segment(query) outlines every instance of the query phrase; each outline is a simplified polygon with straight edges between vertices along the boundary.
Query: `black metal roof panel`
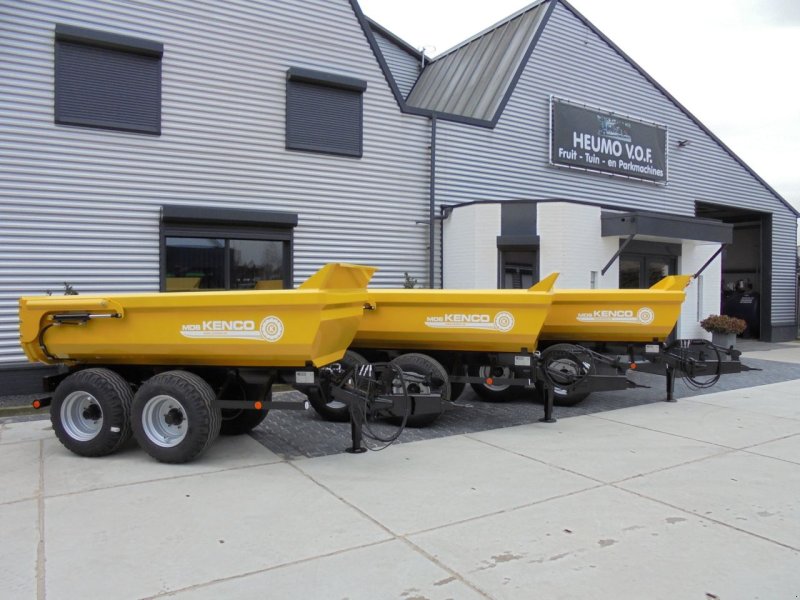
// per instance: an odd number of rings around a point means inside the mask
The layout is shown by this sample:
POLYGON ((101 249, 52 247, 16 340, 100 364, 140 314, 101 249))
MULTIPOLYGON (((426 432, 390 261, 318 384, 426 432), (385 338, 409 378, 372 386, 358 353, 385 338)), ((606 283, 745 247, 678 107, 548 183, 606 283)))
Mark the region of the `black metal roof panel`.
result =
POLYGON ((539 1, 488 30, 479 34, 436 59, 425 68, 408 97, 407 101, 410 106, 486 121, 492 120, 527 53, 545 14, 546 2, 539 1))

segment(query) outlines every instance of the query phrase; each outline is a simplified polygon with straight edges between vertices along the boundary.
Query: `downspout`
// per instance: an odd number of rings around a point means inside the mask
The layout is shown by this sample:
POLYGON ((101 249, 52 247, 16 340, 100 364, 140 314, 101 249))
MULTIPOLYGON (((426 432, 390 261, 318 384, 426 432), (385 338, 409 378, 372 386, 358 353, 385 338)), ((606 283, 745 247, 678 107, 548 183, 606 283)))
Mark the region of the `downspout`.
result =
POLYGON ((429 254, 428 258, 429 280, 429 288, 433 290, 435 281, 434 271, 435 267, 434 253, 435 241, 435 226, 436 222, 435 209, 436 158, 436 132, 437 118, 435 112, 431 117, 430 167, 430 174, 429 178, 430 182, 429 195, 429 254))

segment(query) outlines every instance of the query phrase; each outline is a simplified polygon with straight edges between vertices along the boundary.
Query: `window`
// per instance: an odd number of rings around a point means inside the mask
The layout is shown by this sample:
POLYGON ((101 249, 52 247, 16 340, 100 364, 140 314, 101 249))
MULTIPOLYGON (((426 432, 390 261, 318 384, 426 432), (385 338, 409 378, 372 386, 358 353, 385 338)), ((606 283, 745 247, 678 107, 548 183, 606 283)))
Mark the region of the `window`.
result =
POLYGON ((661 243, 642 241, 632 241, 625 247, 625 251, 620 255, 619 270, 619 288, 624 289, 644 289, 648 288, 666 276, 677 273, 677 258, 681 253, 681 247, 677 244, 661 243))
POLYGON ((162 210, 162 291, 175 291, 257 289, 280 289, 292 287, 292 229, 297 223, 297 215, 290 213, 221 209, 211 209, 165 206, 162 210))
POLYGON ((501 251, 502 275, 501 289, 526 289, 535 284, 538 280, 538 252, 534 249, 527 251, 501 251))
POLYGON ((366 82, 358 79, 292 67, 287 73, 286 118, 286 148, 291 149, 357 157, 362 157, 363 119, 363 94, 367 86, 366 82))
POLYGON ((164 46, 157 42, 58 24, 55 31, 55 123, 118 130, 160 135, 161 130, 161 61, 164 46))
MULTIPOLYGON (((498 261, 498 289, 527 289, 539 281, 539 236, 520 233, 509 234, 505 233, 497 237, 498 261)), ((516 203, 510 203, 502 206, 502 226, 504 231, 514 230, 516 225, 524 224, 526 215, 530 213, 532 207, 535 215, 535 205, 524 206, 516 203)))

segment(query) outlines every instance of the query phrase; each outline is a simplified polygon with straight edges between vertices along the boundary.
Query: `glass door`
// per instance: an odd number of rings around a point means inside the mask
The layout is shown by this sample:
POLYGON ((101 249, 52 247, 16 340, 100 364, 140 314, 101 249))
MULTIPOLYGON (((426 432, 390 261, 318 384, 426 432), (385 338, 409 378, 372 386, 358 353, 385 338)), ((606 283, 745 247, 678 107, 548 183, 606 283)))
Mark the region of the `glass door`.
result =
POLYGON ((645 289, 650 287, 666 276, 676 274, 677 266, 677 259, 672 256, 650 255, 623 253, 620 258, 619 277, 619 288, 624 289, 645 289))

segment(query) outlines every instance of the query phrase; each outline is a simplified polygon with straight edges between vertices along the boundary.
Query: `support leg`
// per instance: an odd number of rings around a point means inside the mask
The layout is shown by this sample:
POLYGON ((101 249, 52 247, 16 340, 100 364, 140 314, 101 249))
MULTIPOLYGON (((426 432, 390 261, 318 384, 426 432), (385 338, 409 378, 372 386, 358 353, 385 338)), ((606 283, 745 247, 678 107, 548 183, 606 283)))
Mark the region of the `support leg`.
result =
POLYGON ((555 423, 556 420, 553 416, 554 397, 554 393, 552 387, 546 385, 543 390, 545 394, 544 410, 545 412, 544 417, 539 419, 540 422, 549 423, 555 423))
POLYGON ((351 437, 352 445, 345 450, 345 452, 353 454, 365 453, 367 450, 362 444, 362 424, 360 420, 354 419, 352 413, 350 422, 351 430, 351 437))
POLYGON ((675 372, 675 368, 670 365, 666 365, 666 388, 667 396, 665 402, 676 402, 674 395, 675 372))

